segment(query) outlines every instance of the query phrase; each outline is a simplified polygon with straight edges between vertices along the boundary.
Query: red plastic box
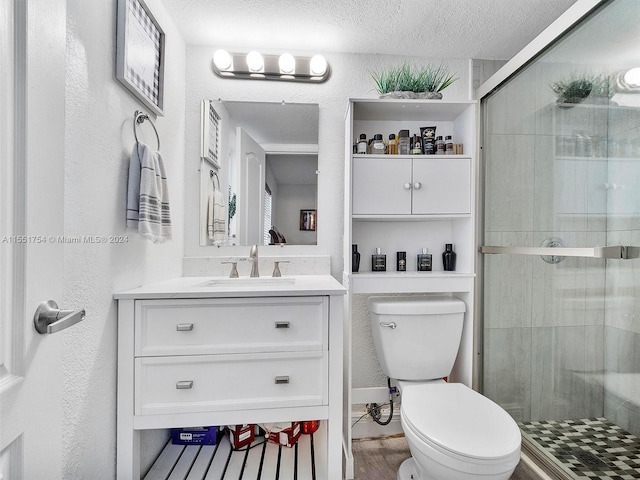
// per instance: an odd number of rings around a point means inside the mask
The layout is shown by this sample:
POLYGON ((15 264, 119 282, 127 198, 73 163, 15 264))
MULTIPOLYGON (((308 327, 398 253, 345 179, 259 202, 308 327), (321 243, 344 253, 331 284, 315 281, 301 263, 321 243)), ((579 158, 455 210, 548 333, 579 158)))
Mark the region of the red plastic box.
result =
POLYGON ((301 422, 301 429, 303 434, 312 434, 319 429, 320 421, 316 420, 311 420, 313 421, 305 421, 301 422))

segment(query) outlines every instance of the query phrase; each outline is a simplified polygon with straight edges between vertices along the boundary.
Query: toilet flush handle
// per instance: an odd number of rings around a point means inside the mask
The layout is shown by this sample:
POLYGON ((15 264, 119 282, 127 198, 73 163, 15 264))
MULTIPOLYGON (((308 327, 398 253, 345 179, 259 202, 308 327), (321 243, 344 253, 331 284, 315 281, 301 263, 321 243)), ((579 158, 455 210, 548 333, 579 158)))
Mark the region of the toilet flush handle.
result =
POLYGON ((395 329, 397 326, 395 322, 380 322, 380 326, 383 327, 387 327, 393 329, 395 329))

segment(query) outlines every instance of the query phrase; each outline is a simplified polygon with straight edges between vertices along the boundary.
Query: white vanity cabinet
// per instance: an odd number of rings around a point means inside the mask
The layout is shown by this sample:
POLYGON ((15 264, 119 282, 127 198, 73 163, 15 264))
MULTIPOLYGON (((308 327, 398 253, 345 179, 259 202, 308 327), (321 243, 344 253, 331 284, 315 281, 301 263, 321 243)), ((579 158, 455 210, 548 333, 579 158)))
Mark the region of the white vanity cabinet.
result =
POLYGON ((322 441, 317 447, 316 464, 318 479, 342 479, 342 295, 345 289, 329 276, 297 276, 294 284, 260 288, 226 285, 212 288, 197 287, 201 280, 179 279, 118 294, 118 436, 117 455, 119 479, 140 479, 140 431, 146 429, 310 420, 323 420, 322 441))
POLYGON ((425 156, 416 157, 401 155, 354 155, 352 170, 353 179, 352 186, 353 215, 434 215, 471 214, 471 158, 429 158, 425 156))

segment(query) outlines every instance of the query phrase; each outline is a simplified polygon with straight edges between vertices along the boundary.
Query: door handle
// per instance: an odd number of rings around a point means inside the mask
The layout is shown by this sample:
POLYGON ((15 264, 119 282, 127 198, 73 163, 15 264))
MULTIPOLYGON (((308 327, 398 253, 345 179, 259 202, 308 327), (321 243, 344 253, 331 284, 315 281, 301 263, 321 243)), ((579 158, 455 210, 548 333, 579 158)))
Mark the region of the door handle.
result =
POLYGON ((380 322, 380 326, 383 327, 385 327, 393 329, 397 328, 397 326, 395 322, 380 322))
POLYGON ((34 316, 34 326, 37 332, 41 334, 50 334, 58 332, 75 324, 83 320, 86 314, 84 309, 70 310, 59 309, 57 303, 53 299, 40 304, 37 309, 34 316))

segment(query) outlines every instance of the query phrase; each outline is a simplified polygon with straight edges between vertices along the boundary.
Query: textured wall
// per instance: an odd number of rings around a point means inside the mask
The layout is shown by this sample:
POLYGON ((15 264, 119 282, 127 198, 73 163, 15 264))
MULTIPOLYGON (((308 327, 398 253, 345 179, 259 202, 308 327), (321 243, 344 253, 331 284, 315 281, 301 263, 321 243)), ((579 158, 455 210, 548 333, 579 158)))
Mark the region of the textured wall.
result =
MULTIPOLYGON (((62 304, 70 308, 85 307, 87 320, 63 332, 64 364, 64 479, 74 480, 115 478, 116 416, 117 306, 111 295, 116 291, 134 287, 141 284, 181 275, 181 259, 183 250, 184 170, 184 45, 158 1, 147 1, 167 34, 167 63, 165 83, 165 117, 155 119, 162 143, 162 153, 166 162, 172 212, 173 240, 161 245, 155 245, 130 233, 125 244, 66 244, 64 250, 65 262, 64 283, 65 297, 62 304)), ((132 125, 134 111, 143 107, 115 78, 116 1, 88 0, 68 0, 67 49, 65 196, 65 235, 125 235, 125 207, 128 160, 133 141, 132 125)), ((147 143, 155 144, 154 132, 148 124, 142 126, 147 143)), ((147 441, 152 449, 155 442, 147 441)))

